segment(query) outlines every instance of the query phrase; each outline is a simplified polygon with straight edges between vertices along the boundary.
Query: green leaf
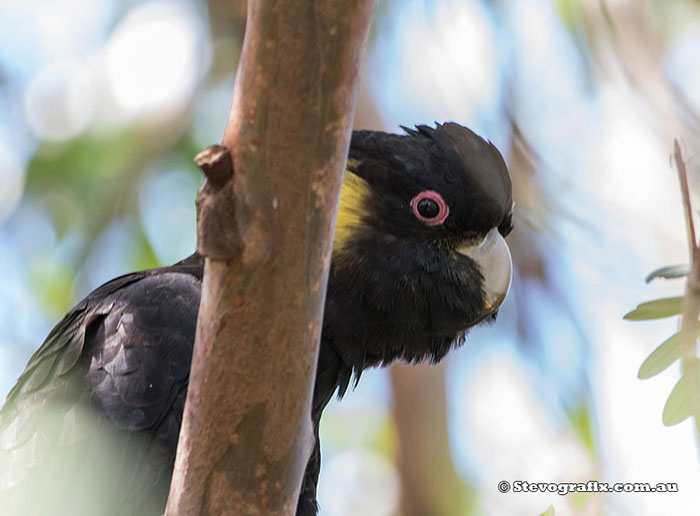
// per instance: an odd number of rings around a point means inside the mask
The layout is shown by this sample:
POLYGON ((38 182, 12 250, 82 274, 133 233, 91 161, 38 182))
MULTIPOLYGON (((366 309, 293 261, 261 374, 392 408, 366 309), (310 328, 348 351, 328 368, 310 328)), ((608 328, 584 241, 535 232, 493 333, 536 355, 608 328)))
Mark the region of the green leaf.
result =
POLYGON ((630 321, 648 320, 668 317, 680 314, 681 310, 682 296, 676 296, 678 297, 664 298, 651 301, 640 304, 636 309, 626 314, 623 318, 630 321))
POLYGON ((638 376, 639 379, 648 379, 663 371, 681 357, 681 338, 680 331, 667 339, 661 344, 648 356, 639 369, 638 376))
POLYGON ((593 438, 593 430, 591 420, 590 408, 585 402, 581 402, 572 408, 567 409, 567 415, 575 435, 584 446, 591 456, 595 456, 595 450, 593 438))
POLYGON ((545 512, 542 513, 538 516, 555 516, 555 511, 553 506, 551 505, 550 505, 545 512))
POLYGON ((648 283, 655 279, 659 278, 670 279, 676 278, 683 277, 688 275, 690 271, 690 266, 686 264, 670 266, 659 268, 652 272, 645 278, 645 282, 648 283))
POLYGON ((576 491, 570 494, 573 508, 577 510, 576 514, 584 513, 583 509, 594 496, 594 492, 586 492, 576 491))
POLYGON ((663 423, 667 426, 672 426, 681 422, 692 415, 692 413, 686 385, 687 379, 684 374, 679 380, 667 400, 663 410, 663 423))

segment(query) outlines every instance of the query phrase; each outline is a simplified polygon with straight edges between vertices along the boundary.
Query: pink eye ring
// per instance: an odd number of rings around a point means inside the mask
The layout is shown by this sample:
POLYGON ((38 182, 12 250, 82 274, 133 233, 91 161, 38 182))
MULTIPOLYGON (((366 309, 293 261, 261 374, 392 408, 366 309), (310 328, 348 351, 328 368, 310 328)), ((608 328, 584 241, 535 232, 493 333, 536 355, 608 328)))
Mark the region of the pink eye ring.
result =
POLYGON ((449 215, 449 207, 442 197, 437 191, 427 190, 421 192, 412 199, 410 203, 413 212, 417 219, 429 226, 435 226, 443 224, 449 215))

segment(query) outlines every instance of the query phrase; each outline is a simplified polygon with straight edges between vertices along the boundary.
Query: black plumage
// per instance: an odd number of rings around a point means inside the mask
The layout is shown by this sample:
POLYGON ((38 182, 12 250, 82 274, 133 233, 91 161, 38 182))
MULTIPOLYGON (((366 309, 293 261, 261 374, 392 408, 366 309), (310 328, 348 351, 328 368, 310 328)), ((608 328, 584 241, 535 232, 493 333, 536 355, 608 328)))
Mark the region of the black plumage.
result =
MULTIPOLYGON (((406 361, 439 360, 477 323, 493 317, 506 292, 511 270, 489 270, 495 253, 506 253, 493 227, 505 237, 512 227, 512 193, 506 165, 494 146, 462 126, 450 123, 431 128, 424 125, 398 136, 366 130, 353 133, 331 265, 312 410, 317 442, 303 481, 297 515, 306 516, 316 514, 316 487, 320 466, 318 424, 323 410, 335 391, 344 394, 354 374, 357 379, 364 369, 401 359, 406 361), (497 276, 508 274, 506 284, 497 276)), ((161 515, 166 500, 185 399, 201 289, 203 259, 196 254, 172 266, 125 275, 97 288, 63 318, 31 359, 0 412, 0 514, 52 514, 161 515)))

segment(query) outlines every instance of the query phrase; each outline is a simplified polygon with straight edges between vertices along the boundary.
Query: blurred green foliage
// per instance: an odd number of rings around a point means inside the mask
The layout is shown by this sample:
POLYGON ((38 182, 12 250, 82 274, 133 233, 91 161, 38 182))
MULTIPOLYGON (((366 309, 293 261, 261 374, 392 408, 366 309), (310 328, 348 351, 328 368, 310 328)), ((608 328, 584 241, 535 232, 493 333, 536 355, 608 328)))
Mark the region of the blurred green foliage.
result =
MULTIPOLYGON (((683 373, 670 394, 664 406, 662 415, 663 423, 668 426, 675 425, 694 415, 693 408, 700 393, 700 359, 697 358, 695 349, 693 349, 693 358, 683 360, 683 373)), ((659 374, 679 359, 684 359, 681 345, 682 333, 677 332, 657 346, 641 365, 638 374, 638 378, 647 379, 659 374)), ((681 314, 682 309, 683 297, 679 296, 651 301, 640 304, 636 309, 625 315, 624 319, 632 321, 643 321, 663 318, 681 314)), ((653 272, 648 277, 679 277, 687 274, 679 274, 675 267, 666 267, 653 272)))
POLYGON ((654 300, 642 303, 635 309, 625 314, 623 318, 630 321, 640 321, 670 317, 681 313, 682 296, 676 297, 666 298, 654 300))
MULTIPOLYGON (((50 217, 60 246, 63 240, 78 235, 76 249, 64 260, 56 260, 55 256, 45 256, 29 264, 30 283, 42 307, 50 317, 55 318, 66 312, 84 292, 77 292, 75 282, 75 271, 81 269, 97 243, 99 235, 114 221, 125 220, 131 229, 129 242, 124 254, 128 256, 129 270, 145 269, 164 265, 159 260, 146 234, 139 215, 139 194, 143 178, 155 166, 188 171, 198 181, 202 181, 200 172, 191 159, 200 150, 190 133, 176 126, 174 135, 167 135, 169 128, 157 125, 149 126, 127 125, 119 128, 87 131, 74 139, 61 143, 41 143, 28 164, 25 199, 42 207, 50 217)), ((194 197, 191 206, 194 212, 194 197)))
POLYGON ((553 506, 551 504, 544 512, 539 515, 540 516, 555 516, 555 510, 553 506))

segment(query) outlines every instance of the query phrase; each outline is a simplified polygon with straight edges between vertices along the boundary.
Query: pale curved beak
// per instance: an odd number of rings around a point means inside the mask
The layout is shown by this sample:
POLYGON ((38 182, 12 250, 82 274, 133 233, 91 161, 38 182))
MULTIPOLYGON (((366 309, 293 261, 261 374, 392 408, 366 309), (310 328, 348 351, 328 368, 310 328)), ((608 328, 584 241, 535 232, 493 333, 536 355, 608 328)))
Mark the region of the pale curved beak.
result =
POLYGON ((483 287, 485 298, 486 311, 495 312, 505 299, 509 291, 512 277, 512 260, 509 248, 505 240, 496 228, 492 228, 488 233, 484 240, 474 245, 465 245, 455 249, 461 254, 470 258, 476 262, 483 276, 483 287))

